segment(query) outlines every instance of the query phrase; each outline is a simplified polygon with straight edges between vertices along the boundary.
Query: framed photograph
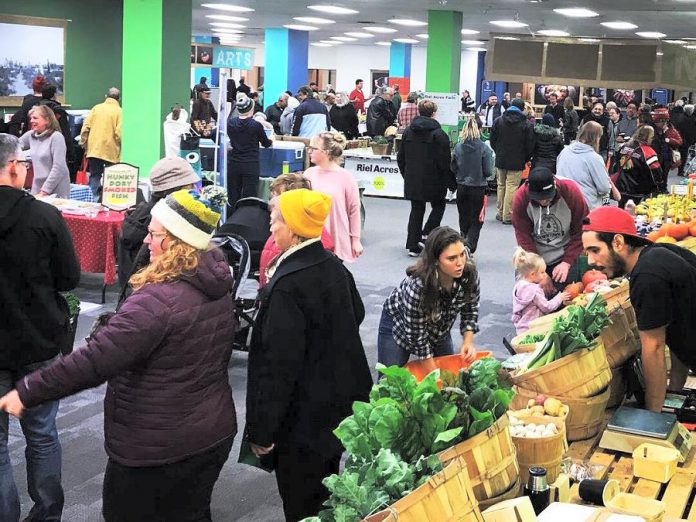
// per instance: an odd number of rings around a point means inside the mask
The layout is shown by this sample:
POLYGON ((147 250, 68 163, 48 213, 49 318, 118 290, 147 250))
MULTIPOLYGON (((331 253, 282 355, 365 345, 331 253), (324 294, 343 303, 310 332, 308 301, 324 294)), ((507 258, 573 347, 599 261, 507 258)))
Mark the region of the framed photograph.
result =
POLYGON ((606 89, 606 101, 614 101, 619 108, 625 108, 629 102, 634 101, 639 105, 642 101, 642 90, 640 89, 635 90, 631 89, 606 89))
POLYGON ((67 20, 20 16, 0 15, 0 33, 5 41, 13 43, 0 48, 0 104, 7 106, 20 106, 25 95, 32 93, 32 80, 38 75, 44 76, 49 84, 56 86, 59 97, 64 98, 65 33, 67 26, 67 20))
POLYGON ((389 71, 385 70, 371 70, 371 85, 370 94, 374 95, 377 88, 384 87, 388 86, 389 75, 389 71))
POLYGON ((599 102, 606 104, 607 100, 607 89, 598 87, 583 87, 583 97, 587 97, 590 108, 594 103, 599 102))
POLYGON ((536 84, 534 91, 534 105, 547 105, 549 102, 549 95, 555 93, 558 97, 558 103, 562 105, 566 98, 570 97, 576 106, 579 101, 579 87, 577 86, 550 84, 536 84))

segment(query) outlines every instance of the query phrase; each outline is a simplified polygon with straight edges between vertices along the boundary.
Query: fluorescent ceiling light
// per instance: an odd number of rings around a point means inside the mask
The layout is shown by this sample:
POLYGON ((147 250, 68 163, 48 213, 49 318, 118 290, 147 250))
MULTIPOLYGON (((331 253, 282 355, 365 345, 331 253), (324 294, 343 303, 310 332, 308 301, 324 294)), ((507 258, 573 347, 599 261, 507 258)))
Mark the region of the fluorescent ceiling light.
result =
POLYGON ((372 38, 376 36, 374 35, 369 33, 361 32, 346 32, 345 35, 354 37, 359 38, 372 38))
POLYGON ((429 37, 430 36, 426 33, 422 33, 414 35, 419 38, 428 39, 429 37))
POLYGON ((211 30, 213 33, 224 34, 243 34, 243 30, 234 29, 219 28, 211 30))
POLYGON ((375 45, 386 46, 391 46, 391 42, 385 41, 380 41, 375 43, 377 44, 375 45))
POLYGON ((334 36, 329 38, 332 40, 335 40, 345 42, 350 42, 357 41, 357 38, 348 37, 342 36, 334 36))
POLYGON ((674 44, 685 44, 688 42, 685 40, 666 40, 663 42, 667 43, 674 44))
POLYGON ((246 28, 246 26, 241 24, 224 22, 210 22, 209 25, 216 27, 218 27, 240 29, 246 28))
POLYGON ((589 18, 599 16, 599 13, 585 8, 558 8, 553 11, 564 16, 579 18, 589 18))
POLYGON ((209 3, 205 3, 207 4, 202 4, 202 7, 232 12, 252 12, 255 10, 252 8, 227 4, 209 3))
POLYGON ((222 15, 214 14, 212 15, 206 15, 206 18, 217 20, 227 21, 232 22, 245 22, 249 21, 249 18, 227 15, 222 15))
POLYGON ((398 30, 391 28, 377 26, 373 26, 375 27, 366 27, 364 28, 365 30, 370 32, 387 34, 388 33, 394 33, 398 30))
POLYGON ((340 45, 344 43, 345 42, 334 40, 320 40, 320 43, 325 43, 335 45, 340 45))
POLYGON ((484 44, 486 42, 479 40, 461 40, 461 43, 467 45, 475 46, 484 44))
POLYGON ((579 41, 590 43, 596 43, 601 41, 600 39, 594 38, 580 38, 579 41))
POLYGON ((488 22, 494 25, 501 27, 510 28, 518 28, 527 27, 528 24, 514 20, 496 20, 488 22))
POLYGON ((571 35, 567 32, 562 30, 548 29, 543 29, 545 30, 541 30, 537 31, 537 33, 545 36, 558 37, 566 37, 571 35))
POLYGON ((696 45, 688 45, 684 46, 684 48, 693 50, 696 49, 696 45))
POLYGON ((311 31, 318 30, 318 28, 313 26, 296 24, 287 24, 282 27, 284 27, 292 30, 305 31, 311 31))
POLYGON ((468 47, 467 49, 468 51, 479 52, 486 52, 487 50, 486 48, 478 47, 468 47))
POLYGON ((645 38, 654 39, 658 39, 663 38, 668 35, 664 33, 658 32, 648 31, 646 32, 636 32, 635 34, 638 36, 645 38))
POLYGON ((397 38, 393 40, 393 41, 401 43, 409 43, 411 44, 420 43, 419 40, 408 38, 397 38))
POLYGON ((659 51, 655 54, 658 56, 663 56, 664 53, 659 51))
POLYGON ((391 23, 404 26, 412 27, 416 27, 427 26, 427 22, 420 21, 411 19, 394 18, 387 21, 391 23))
POLYGON ((627 30, 634 29, 638 28, 638 26, 629 22, 619 21, 615 21, 613 22, 601 22, 601 25, 608 28, 618 30, 627 30))
POLYGON ((477 30, 466 29, 462 29, 461 32, 462 35, 473 35, 478 34, 481 32, 477 30))
POLYGON ((317 17, 294 17, 293 20, 305 23, 323 25, 332 24, 337 23, 333 20, 317 17))
POLYGON ((337 6, 329 5, 325 5, 320 4, 316 5, 310 5, 306 8, 313 10, 330 14, 343 15, 354 14, 358 14, 359 11, 347 8, 337 6))
POLYGON ((318 42, 314 42, 310 43, 310 45, 318 47, 333 47, 333 44, 330 44, 318 42))
POLYGON ((517 37, 507 36, 497 36, 496 39, 512 41, 517 41, 521 39, 517 37))

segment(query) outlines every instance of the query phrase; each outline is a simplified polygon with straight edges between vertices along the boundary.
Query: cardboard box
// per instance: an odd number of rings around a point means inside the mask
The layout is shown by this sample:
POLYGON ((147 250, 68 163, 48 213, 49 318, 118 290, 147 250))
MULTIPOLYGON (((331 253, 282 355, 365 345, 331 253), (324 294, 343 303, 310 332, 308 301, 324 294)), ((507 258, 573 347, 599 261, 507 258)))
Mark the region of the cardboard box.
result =
POLYGON ((530 500, 527 496, 517 498, 501 502, 490 507, 482 512, 483 517, 485 522, 537 522, 537 518, 530 500))
POLYGON ((569 475, 561 473, 558 476, 555 482, 550 485, 551 503, 556 502, 566 503, 570 501, 570 484, 569 475))

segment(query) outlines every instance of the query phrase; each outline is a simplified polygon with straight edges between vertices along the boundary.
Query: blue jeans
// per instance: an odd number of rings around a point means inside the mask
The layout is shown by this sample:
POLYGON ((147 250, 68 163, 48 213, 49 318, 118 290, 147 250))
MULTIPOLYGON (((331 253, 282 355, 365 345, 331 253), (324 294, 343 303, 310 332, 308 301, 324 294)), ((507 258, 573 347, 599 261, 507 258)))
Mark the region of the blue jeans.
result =
MULTIPOLYGON (((384 308, 383 310, 378 329, 378 362, 388 366, 396 365, 401 366, 406 364, 411 354, 399 346, 394 338, 393 331, 393 318, 384 308)), ((443 356, 453 354, 453 345, 451 335, 446 335, 433 347, 434 357, 443 356)))
POLYGON ((102 185, 102 179, 105 168, 114 164, 98 158, 88 158, 88 165, 89 177, 88 184, 92 191, 94 198, 100 198, 100 196, 102 185))
MULTIPOLYGON (((25 456, 26 460, 28 491, 34 505, 25 521, 61 521, 64 499, 61 481, 61 461, 62 455, 55 420, 58 409, 58 401, 53 401, 25 410, 20 422, 26 441, 25 456)), ((0 410, 0 519, 4 522, 18 522, 20 515, 20 504, 18 491, 14 478, 8 450, 8 414, 0 410)), ((0 397, 13 389, 16 381, 35 370, 47 365, 50 361, 29 364, 16 371, 0 370, 0 397)))

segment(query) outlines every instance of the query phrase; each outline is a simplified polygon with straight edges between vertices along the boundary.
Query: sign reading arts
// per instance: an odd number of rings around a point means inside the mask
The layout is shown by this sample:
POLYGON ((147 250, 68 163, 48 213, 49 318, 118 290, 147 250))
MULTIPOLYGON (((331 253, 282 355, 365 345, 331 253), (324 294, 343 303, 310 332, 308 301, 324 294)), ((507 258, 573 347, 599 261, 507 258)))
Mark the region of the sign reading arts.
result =
POLYGON ((253 63, 253 49, 221 46, 215 46, 213 49, 213 67, 247 70, 251 70, 253 63))
POLYGON ((136 205, 139 168, 133 165, 125 163, 117 163, 104 169, 104 174, 102 192, 102 205, 108 208, 116 210, 123 210, 136 205))

